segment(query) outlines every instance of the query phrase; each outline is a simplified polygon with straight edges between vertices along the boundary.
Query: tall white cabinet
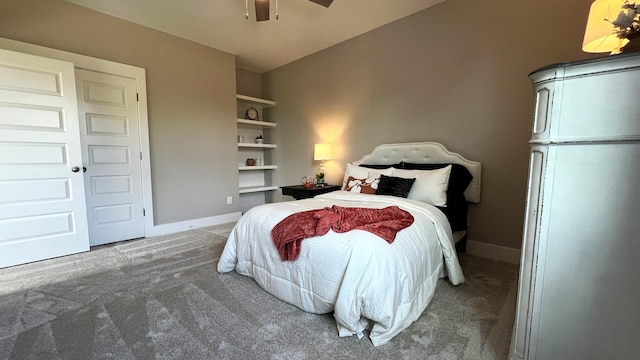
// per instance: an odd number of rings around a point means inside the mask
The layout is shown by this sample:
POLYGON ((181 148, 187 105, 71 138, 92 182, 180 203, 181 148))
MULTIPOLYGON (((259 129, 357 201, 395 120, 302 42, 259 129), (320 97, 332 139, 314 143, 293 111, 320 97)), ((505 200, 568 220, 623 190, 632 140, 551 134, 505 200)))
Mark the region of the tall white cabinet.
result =
POLYGON ((278 168, 273 162, 270 152, 278 146, 269 142, 271 138, 269 131, 276 127, 276 123, 266 119, 265 109, 276 105, 275 101, 237 94, 237 98, 238 150, 239 192, 239 207, 243 213, 254 206, 270 202, 270 193, 280 187, 272 185, 270 172, 278 168), (255 109, 259 116, 254 120, 248 119, 246 115, 249 108, 255 109), (260 136, 264 140, 256 143, 256 138, 260 136), (247 159, 252 159, 253 163, 248 163, 247 159))
POLYGON ((640 353, 640 55, 625 54, 593 60, 549 66, 531 73, 536 102, 530 148, 530 163, 516 319, 512 338, 511 359, 636 359, 640 353))

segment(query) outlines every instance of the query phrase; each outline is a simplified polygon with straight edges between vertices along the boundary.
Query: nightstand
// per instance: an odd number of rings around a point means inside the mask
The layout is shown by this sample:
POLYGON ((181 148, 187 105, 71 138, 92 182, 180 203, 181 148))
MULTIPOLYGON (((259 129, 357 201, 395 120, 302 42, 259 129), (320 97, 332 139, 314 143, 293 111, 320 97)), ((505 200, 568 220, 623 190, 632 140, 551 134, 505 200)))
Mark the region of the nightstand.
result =
POLYGON ((316 187, 315 185, 309 188, 304 187, 304 185, 293 185, 291 186, 283 186, 281 187, 283 195, 288 195, 293 197, 297 200, 302 199, 311 198, 317 195, 342 189, 340 185, 326 185, 323 187, 316 187))

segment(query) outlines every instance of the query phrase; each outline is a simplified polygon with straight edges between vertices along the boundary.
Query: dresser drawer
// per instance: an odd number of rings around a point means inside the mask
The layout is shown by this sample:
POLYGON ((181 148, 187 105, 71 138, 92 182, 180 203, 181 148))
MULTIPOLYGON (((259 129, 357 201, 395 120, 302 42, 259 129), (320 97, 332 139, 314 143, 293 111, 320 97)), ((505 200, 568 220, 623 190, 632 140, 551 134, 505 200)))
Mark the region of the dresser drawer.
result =
POLYGON ((535 95, 535 106, 531 142, 536 143, 552 143, 617 141, 640 140, 640 63, 640 55, 604 59, 600 61, 580 62, 569 65, 559 65, 545 68, 531 74, 535 95))
POLYGON ((561 140, 611 140, 629 138, 640 138, 640 74, 640 69, 633 69, 619 72, 603 73, 582 77, 571 78, 564 81, 562 85, 562 104, 559 110, 558 125, 555 136, 561 140))

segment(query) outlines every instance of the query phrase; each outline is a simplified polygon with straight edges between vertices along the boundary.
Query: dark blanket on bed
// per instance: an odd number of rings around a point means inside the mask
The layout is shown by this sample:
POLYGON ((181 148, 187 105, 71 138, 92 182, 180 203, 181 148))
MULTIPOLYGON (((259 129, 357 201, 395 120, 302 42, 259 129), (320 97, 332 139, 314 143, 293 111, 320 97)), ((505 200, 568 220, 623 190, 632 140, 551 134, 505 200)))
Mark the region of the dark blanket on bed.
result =
POLYGON ((311 210, 290 215, 277 224, 271 232, 274 243, 283 261, 296 260, 300 252, 300 247, 303 239, 326 234, 330 230, 341 233, 356 229, 368 231, 391 243, 395 240, 397 232, 411 225, 415 219, 410 213, 396 206, 392 206, 380 209, 341 207, 335 205, 330 208, 311 210))

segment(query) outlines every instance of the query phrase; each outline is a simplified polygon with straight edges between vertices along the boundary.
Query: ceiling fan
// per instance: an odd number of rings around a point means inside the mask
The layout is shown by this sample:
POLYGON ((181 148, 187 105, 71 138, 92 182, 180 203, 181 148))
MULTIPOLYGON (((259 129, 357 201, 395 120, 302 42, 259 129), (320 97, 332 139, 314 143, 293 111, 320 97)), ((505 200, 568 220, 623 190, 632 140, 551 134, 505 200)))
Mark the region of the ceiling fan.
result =
MULTIPOLYGON (((269 20, 269 0, 254 0, 256 16, 256 21, 265 21, 269 20)), ((328 8, 332 4, 333 0, 308 0, 310 1, 328 8)), ((246 17, 248 20, 248 0, 246 0, 246 5, 247 9, 246 13, 246 17)), ((278 0, 276 0, 276 20, 278 17, 278 12, 277 14, 278 4, 278 0)))

